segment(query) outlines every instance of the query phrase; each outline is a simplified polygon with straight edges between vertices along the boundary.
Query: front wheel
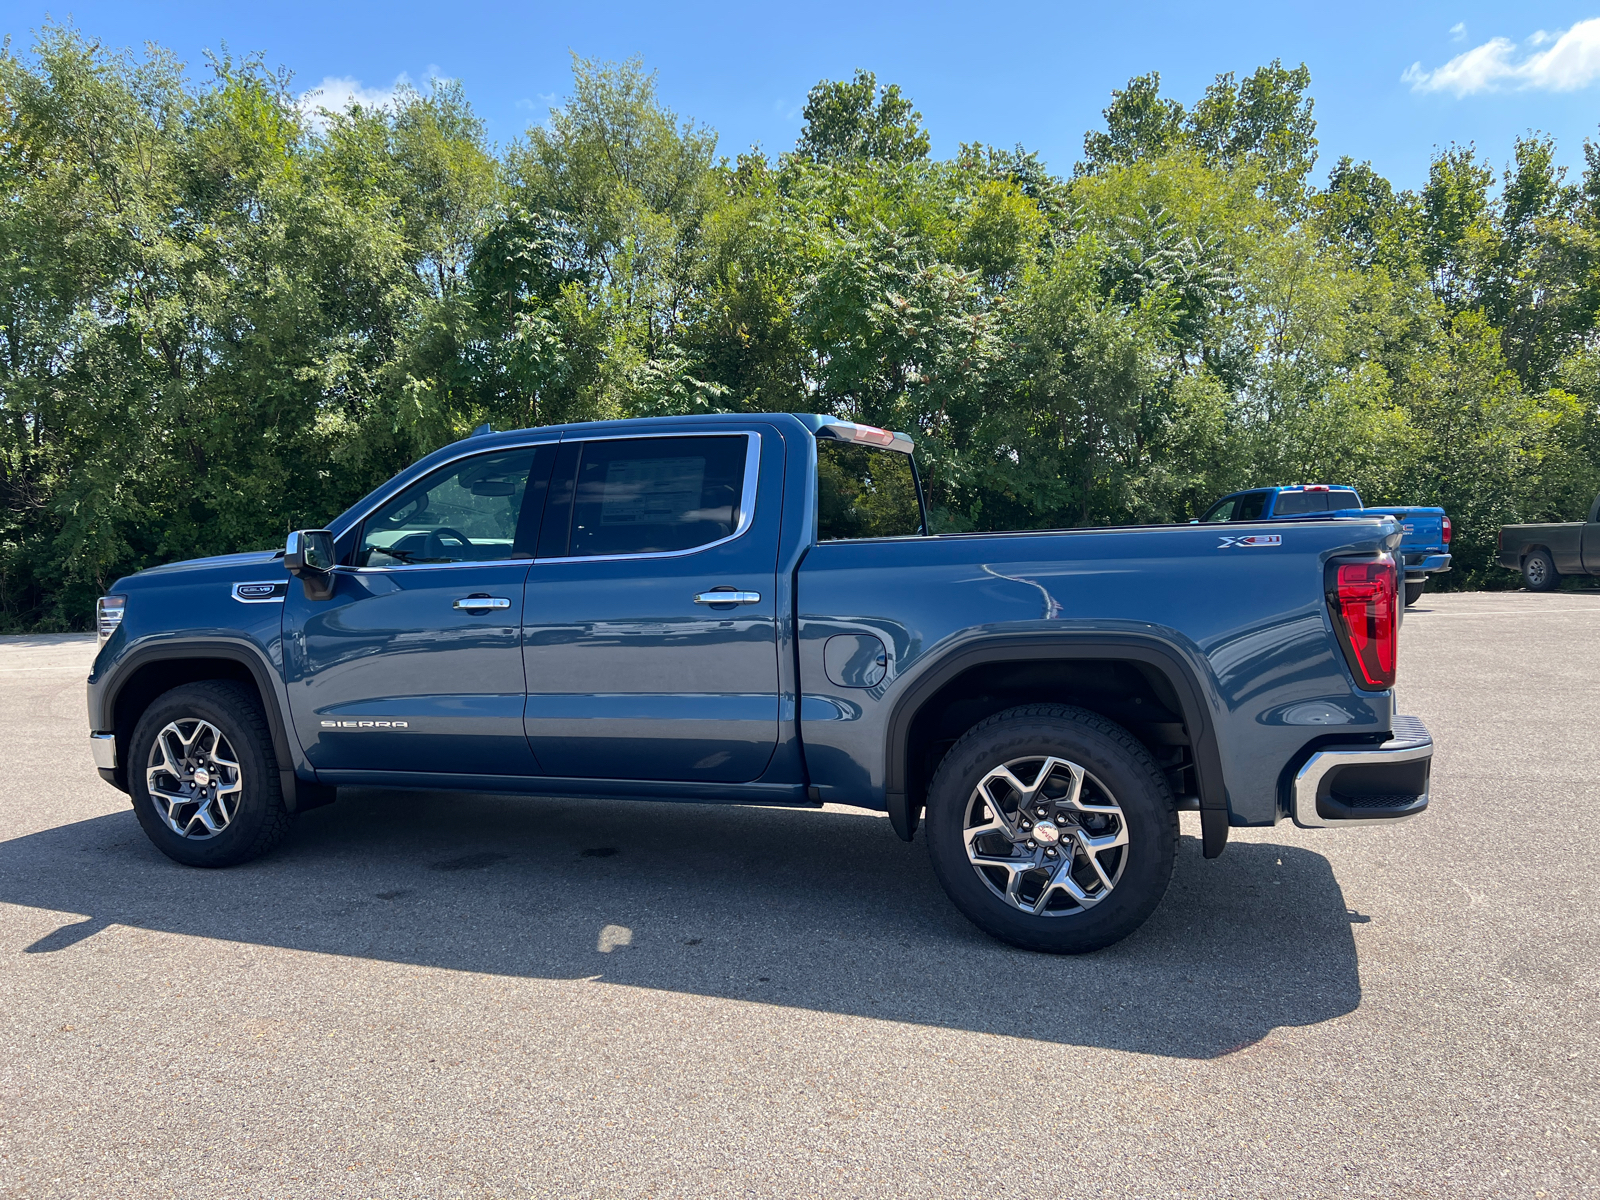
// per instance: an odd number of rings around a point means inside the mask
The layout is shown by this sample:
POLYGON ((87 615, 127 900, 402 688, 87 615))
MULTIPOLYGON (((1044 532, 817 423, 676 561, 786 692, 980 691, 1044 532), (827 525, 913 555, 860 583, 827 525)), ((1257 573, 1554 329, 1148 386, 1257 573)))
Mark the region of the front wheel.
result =
POLYGON ((1406 606, 1414 605, 1424 593, 1426 582, 1406 582, 1404 586, 1404 602, 1406 606))
POLYGON ((188 866, 229 867, 266 853, 288 832, 292 819, 283 802, 277 764, 265 718, 253 696, 237 684, 224 681, 204 681, 177 687, 158 697, 138 720, 129 742, 128 780, 137 818, 150 840, 167 856, 188 866))
POLYGON ((1535 592, 1545 592, 1553 590, 1559 585, 1560 576, 1549 553, 1541 548, 1527 555, 1523 564, 1523 573, 1528 589, 1535 592))
POLYGON ((971 728, 948 752, 931 782, 927 802, 927 837, 934 871, 957 909, 991 936, 1025 949, 1057 953, 1085 953, 1106 947, 1138 929, 1163 898, 1173 869, 1179 826, 1170 787, 1147 750, 1121 726, 1083 709, 1061 705, 1033 705, 1004 711, 971 728))

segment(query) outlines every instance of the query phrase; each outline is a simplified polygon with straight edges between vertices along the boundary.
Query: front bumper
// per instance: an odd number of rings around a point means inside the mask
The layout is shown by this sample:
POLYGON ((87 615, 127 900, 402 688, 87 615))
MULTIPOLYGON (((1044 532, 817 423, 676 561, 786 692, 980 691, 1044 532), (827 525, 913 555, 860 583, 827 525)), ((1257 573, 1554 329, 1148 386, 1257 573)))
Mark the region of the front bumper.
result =
POLYGON ((1331 747, 1315 751, 1295 776, 1292 788, 1292 815, 1296 824, 1304 828, 1386 823, 1409 818, 1426 810, 1429 800, 1433 742, 1423 723, 1416 717, 1394 716, 1389 740, 1377 746, 1341 748, 1331 747))
POLYGON ((1420 581, 1430 574, 1448 572, 1451 568, 1451 553, 1407 556, 1404 569, 1407 580, 1413 582, 1420 581))
POLYGON ((102 770, 114 770, 117 765, 115 734, 110 732, 90 733, 92 755, 96 767, 102 770))

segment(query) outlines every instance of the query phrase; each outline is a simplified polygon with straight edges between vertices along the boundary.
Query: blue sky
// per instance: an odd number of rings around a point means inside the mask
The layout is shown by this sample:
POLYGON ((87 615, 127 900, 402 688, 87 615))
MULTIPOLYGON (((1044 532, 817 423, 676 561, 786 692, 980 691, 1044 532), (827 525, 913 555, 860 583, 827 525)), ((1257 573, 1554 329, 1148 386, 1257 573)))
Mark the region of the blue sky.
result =
POLYGON ((1311 66, 1322 153, 1318 177, 1343 153, 1367 159, 1402 187, 1422 183, 1433 147, 1473 140, 1497 167, 1507 161, 1516 135, 1535 128, 1557 136, 1563 163, 1582 164, 1582 140, 1600 127, 1600 4, 1241 3, 1236 5, 975 3, 635 4, 286 2, 238 5, 81 0, 57 7, 3 0, 0 27, 22 49, 46 18, 70 19, 85 33, 117 47, 158 41, 201 70, 206 49, 253 52, 294 72, 296 88, 359 86, 381 94, 403 75, 416 82, 435 74, 461 79, 495 140, 508 142, 566 94, 572 53, 609 60, 638 55, 659 74, 659 91, 671 107, 717 128, 726 154, 757 142, 771 154, 793 145, 807 88, 819 79, 847 77, 858 65, 902 86, 926 116, 937 155, 971 139, 1038 150, 1053 170, 1068 172, 1113 90, 1134 74, 1159 69, 1167 92, 1189 103, 1219 71, 1245 72, 1274 58, 1311 66))

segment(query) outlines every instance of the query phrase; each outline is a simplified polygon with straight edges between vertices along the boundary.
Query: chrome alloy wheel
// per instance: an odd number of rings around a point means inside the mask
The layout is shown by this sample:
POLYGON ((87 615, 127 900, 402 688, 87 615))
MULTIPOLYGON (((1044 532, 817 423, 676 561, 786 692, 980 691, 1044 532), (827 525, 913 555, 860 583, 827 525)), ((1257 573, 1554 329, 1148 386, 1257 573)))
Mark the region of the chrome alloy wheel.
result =
POLYGON ((1546 572, 1544 558, 1537 556, 1529 558, 1525 566, 1525 572, 1528 584, 1533 587, 1541 587, 1546 581, 1546 572))
POLYGON ((1130 849, 1125 815, 1109 791, 1080 766, 1056 756, 1015 759, 990 771, 976 785, 967 804, 963 835, 969 862, 993 893, 1023 913, 1050 917, 1075 915, 1096 905, 1110 894, 1125 870, 1130 849))
POLYGON ((216 726, 200 718, 171 721, 158 733, 152 745, 146 772, 147 790, 159 816, 169 829, 183 837, 198 840, 210 838, 225 830, 237 813, 242 795, 242 771, 230 743, 216 726))

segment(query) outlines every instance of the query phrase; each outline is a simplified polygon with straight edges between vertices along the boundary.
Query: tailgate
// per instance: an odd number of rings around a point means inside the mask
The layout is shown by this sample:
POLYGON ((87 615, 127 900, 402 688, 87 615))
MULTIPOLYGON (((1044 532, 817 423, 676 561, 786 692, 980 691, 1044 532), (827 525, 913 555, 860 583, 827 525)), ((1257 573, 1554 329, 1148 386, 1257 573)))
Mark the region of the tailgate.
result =
POLYGON ((1443 551, 1445 547, 1443 536, 1443 514, 1436 510, 1398 508, 1366 509, 1368 515, 1390 513, 1400 521, 1402 535, 1401 546, 1402 553, 1413 553, 1425 551, 1443 551))

